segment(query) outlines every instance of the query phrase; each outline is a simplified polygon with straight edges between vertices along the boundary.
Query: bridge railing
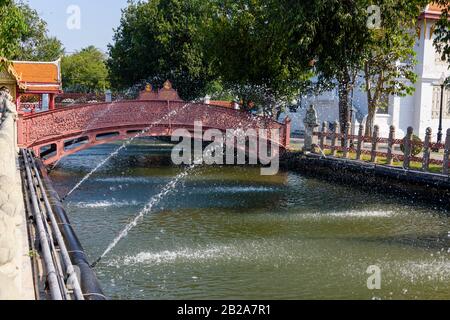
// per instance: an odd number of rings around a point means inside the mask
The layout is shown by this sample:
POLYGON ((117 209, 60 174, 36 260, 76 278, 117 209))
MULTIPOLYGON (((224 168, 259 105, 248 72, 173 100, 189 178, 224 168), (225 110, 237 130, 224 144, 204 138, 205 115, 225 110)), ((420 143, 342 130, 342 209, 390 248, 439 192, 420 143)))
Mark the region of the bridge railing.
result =
POLYGON ((289 148, 290 138, 290 120, 281 123, 269 118, 259 117, 246 112, 223 107, 214 106, 198 103, 190 103, 175 101, 147 100, 140 100, 136 101, 120 101, 109 103, 99 103, 73 106, 31 114, 19 114, 18 129, 18 142, 20 147, 32 148, 38 156, 41 149, 49 147, 52 153, 57 152, 51 161, 55 161, 69 154, 83 150, 93 145, 106 143, 114 140, 122 140, 135 136, 137 132, 145 131, 144 136, 170 136, 177 128, 184 128, 193 133, 195 123, 200 121, 205 129, 218 129, 223 132, 229 129, 267 129, 268 134, 267 141, 278 144, 283 149, 289 148), (86 144, 76 149, 68 151, 65 147, 76 139, 86 141, 86 144), (271 129, 279 130, 279 137, 271 136, 271 129), (109 134, 114 135, 110 140, 99 138, 109 134))
POLYGON ((121 101, 112 103, 101 103, 75 106, 37 113, 20 115, 19 124, 19 145, 23 147, 35 146, 65 136, 76 136, 87 132, 105 129, 112 129, 122 127, 129 127, 165 126, 170 129, 180 127, 193 126, 195 121, 201 121, 205 127, 223 130, 240 127, 245 128, 280 129, 280 143, 283 147, 288 146, 290 134, 290 121, 288 120, 284 123, 280 123, 268 118, 258 117, 238 110, 202 104, 167 101, 121 101))
POLYGON ((350 122, 347 126, 347 132, 343 133, 339 131, 339 123, 335 122, 330 131, 327 122, 324 122, 319 130, 315 130, 314 134, 315 144, 312 152, 322 155, 362 161, 391 166, 400 166, 407 170, 419 170, 425 172, 440 173, 445 175, 449 175, 450 135, 450 129, 447 130, 444 143, 432 142, 432 128, 427 128, 423 142, 418 136, 414 135, 414 129, 409 126, 406 136, 402 139, 396 139, 396 128, 393 126, 390 127, 389 137, 381 137, 379 133, 379 127, 374 125, 373 136, 364 136, 364 126, 360 124, 357 136, 352 134, 350 122))

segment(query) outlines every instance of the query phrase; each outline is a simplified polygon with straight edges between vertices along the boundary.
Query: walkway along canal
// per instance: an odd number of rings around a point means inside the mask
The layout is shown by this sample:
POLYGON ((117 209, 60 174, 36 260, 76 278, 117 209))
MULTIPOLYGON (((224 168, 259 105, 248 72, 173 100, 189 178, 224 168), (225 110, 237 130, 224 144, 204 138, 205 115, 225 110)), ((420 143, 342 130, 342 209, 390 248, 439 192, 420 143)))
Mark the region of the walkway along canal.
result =
POLYGON ((17 152, 15 121, 15 116, 14 112, 9 112, 15 108, 6 95, 0 92, 0 285, 0 300, 7 299, 35 299, 30 260, 28 256, 29 250, 26 226, 23 195, 22 191, 17 152))

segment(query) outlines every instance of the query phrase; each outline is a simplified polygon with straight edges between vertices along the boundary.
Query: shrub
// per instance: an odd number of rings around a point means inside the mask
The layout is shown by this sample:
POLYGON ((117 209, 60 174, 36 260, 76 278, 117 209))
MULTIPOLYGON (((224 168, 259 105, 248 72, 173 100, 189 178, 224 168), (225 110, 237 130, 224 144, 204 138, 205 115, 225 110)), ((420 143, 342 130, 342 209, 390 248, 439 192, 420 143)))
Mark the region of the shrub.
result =
MULTIPOLYGON (((423 147, 422 140, 416 135, 414 135, 412 136, 413 146, 411 154, 412 156, 416 156, 420 153, 422 152, 422 145, 423 147)), ((405 153, 404 143, 403 142, 400 146, 402 152, 405 153)))

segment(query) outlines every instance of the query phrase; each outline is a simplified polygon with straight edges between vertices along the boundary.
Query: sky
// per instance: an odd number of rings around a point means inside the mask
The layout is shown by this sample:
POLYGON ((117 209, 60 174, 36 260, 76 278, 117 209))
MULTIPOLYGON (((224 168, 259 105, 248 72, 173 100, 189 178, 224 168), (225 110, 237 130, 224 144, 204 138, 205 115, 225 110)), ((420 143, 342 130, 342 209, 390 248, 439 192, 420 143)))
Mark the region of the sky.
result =
POLYGON ((126 7, 127 0, 26 0, 31 7, 36 10, 39 14, 48 24, 49 34, 56 37, 62 41, 67 53, 72 53, 90 45, 93 45, 105 52, 107 51, 107 45, 112 42, 113 29, 118 27, 120 23, 121 9, 126 7))

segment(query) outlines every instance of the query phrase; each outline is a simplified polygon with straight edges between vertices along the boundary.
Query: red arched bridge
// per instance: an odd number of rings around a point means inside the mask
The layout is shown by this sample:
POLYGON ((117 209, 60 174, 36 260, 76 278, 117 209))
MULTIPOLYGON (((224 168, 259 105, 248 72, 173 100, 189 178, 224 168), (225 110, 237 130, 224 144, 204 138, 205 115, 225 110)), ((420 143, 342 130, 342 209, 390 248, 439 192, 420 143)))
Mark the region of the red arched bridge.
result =
POLYGON ((280 141, 270 141, 270 143, 278 143, 282 150, 288 148, 290 137, 290 120, 280 123, 268 118, 255 116, 239 110, 199 103, 188 103, 181 101, 141 100, 99 103, 57 108, 53 110, 30 114, 23 114, 19 116, 18 127, 18 143, 20 147, 32 149, 37 156, 45 158, 44 164, 53 164, 62 158, 93 146, 131 138, 142 132, 142 136, 170 136, 174 130, 182 128, 193 132, 195 121, 202 121, 203 131, 210 129, 217 129, 224 133, 227 129, 270 129, 279 129, 280 141))

